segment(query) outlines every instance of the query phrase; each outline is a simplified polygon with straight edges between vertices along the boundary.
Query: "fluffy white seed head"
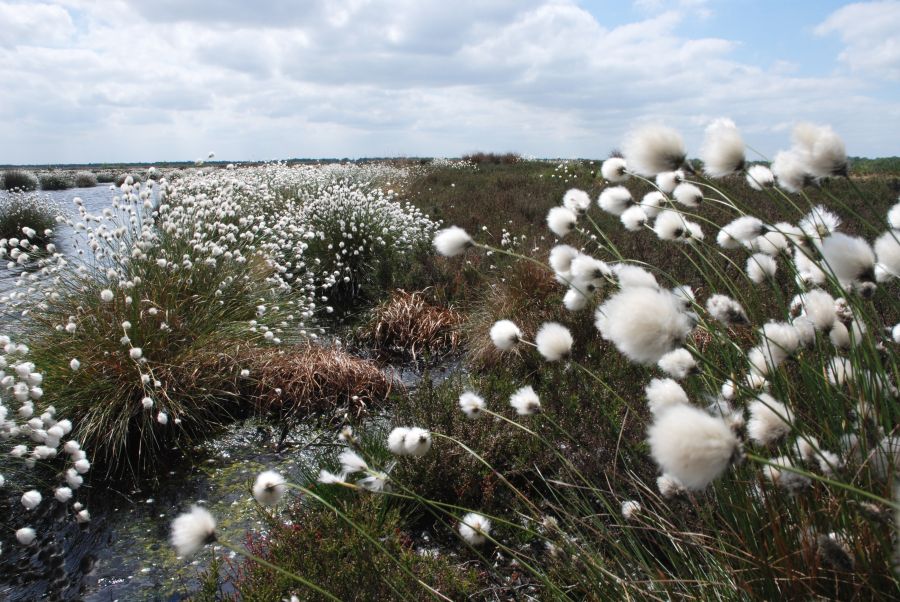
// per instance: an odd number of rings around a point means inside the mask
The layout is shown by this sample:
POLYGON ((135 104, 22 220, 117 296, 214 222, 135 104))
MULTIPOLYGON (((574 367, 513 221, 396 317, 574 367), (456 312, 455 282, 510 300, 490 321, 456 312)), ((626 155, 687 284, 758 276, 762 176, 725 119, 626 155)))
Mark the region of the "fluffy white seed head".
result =
POLYGON ((676 406, 689 403, 687 395, 683 388, 674 380, 670 378, 661 379, 655 378, 645 387, 645 392, 650 412, 654 415, 676 406))
POLYGON ((896 230, 900 230, 900 202, 899 202, 892 206, 887 215, 887 221, 890 228, 896 230))
POLYGON ((648 217, 642 207, 638 205, 632 205, 620 214, 620 220, 623 225, 628 231, 635 232, 641 231, 648 220, 648 217))
POLYGON ((684 493, 685 489, 683 485, 678 479, 668 473, 660 475, 657 479, 657 488, 661 496, 665 499, 667 499, 684 493))
POLYGON ((473 419, 479 417, 486 406, 485 400, 480 396, 475 393, 470 391, 466 391, 459 396, 459 405, 464 414, 469 418, 473 419))
POLYGON ((831 329, 836 319, 835 304, 834 298, 826 292, 820 289, 812 289, 797 296, 792 304, 798 306, 802 311, 802 315, 809 319, 818 331, 827 332, 831 329))
POLYGON ((501 320, 494 323, 490 330, 490 337, 496 348, 502 351, 509 351, 515 347, 522 337, 522 333, 516 324, 509 320, 501 320))
POLYGON ((389 450, 394 454, 400 456, 406 455, 406 449, 405 451, 404 441, 409 431, 409 429, 405 427, 397 427, 392 430, 389 435, 387 441, 389 450))
POLYGON ((535 338, 535 343, 540 354, 548 361, 557 361, 568 357, 571 351, 573 340, 571 333, 567 328, 556 322, 547 322, 542 325, 538 331, 535 338))
POLYGON ((762 253, 757 253, 748 258, 746 265, 746 272, 751 281, 758 284, 770 279, 774 278, 777 270, 777 265, 776 261, 772 256, 762 253))
POLYGON ((601 286, 605 277, 612 276, 612 271, 608 265, 604 262, 588 255, 584 254, 580 254, 575 257, 571 263, 570 272, 572 278, 580 288, 586 288, 582 285, 592 284, 595 288, 601 286))
POLYGON ((791 431, 791 424, 794 420, 792 412, 782 403, 777 401, 770 394, 762 393, 748 406, 750 417, 747 426, 747 432, 750 439, 760 445, 767 446, 785 437, 791 431))
POLYGON ((110 302, 113 300, 114 296, 113 292, 109 289, 103 289, 100 294, 100 297, 103 302, 110 302))
POLYGON ((42 500, 42 495, 36 490, 29 490, 22 495, 21 500, 22 505, 28 510, 32 510, 40 504, 42 500))
POLYGON ((809 173, 817 178, 823 178, 840 175, 846 175, 848 167, 845 145, 838 135, 828 126, 821 126, 809 123, 800 123, 795 126, 793 133, 793 139, 795 151, 809 173))
MULTIPOLYGON (((766 227, 760 219, 753 216, 743 216, 734 220, 725 226, 720 231, 720 236, 723 231, 728 239, 742 243, 748 242, 762 235, 766 232, 766 227)), ((720 246, 727 248, 736 248, 737 245, 726 246, 720 242, 720 246)))
POLYGON ((682 309, 681 301, 669 292, 643 287, 629 287, 621 290, 609 298, 597 309, 595 324, 604 339, 611 341, 619 351, 632 361, 643 364, 654 364, 664 355, 683 342, 693 328, 693 321, 682 309))
POLYGON ((546 221, 549 228, 557 237, 562 238, 569 234, 574 229, 577 222, 577 217, 575 213, 566 207, 553 207, 548 212, 546 221))
POLYGON ((623 186, 615 186, 604 189, 600 194, 598 198, 598 204, 600 208, 609 213, 619 216, 627 209, 635 203, 629 190, 623 186))
POLYGON ((685 175, 683 170, 680 169, 672 171, 664 172, 658 174, 655 179, 657 188, 663 193, 667 194, 671 194, 677 186, 685 181, 685 175))
POLYGON ((766 323, 760 330, 762 341, 761 346, 776 348, 787 355, 791 355, 796 352, 801 343, 800 334, 797 328, 792 324, 785 322, 773 322, 766 323))
POLYGON ((37 536, 36 532, 33 528, 29 527, 25 527, 18 529, 15 533, 16 538, 19 544, 26 546, 31 545, 35 540, 37 536))
POLYGON ((531 386, 523 386, 513 393, 510 398, 510 404, 516 411, 518 415, 525 416, 534 414, 540 412, 541 408, 541 404, 538 396, 531 386))
POLYGON ((688 350, 683 348, 679 348, 669 352, 662 356, 657 363, 660 369, 673 378, 678 379, 683 379, 693 372, 697 367, 696 361, 688 350))
POLYGON ((170 542, 180 556, 190 556, 206 545, 215 541, 215 535, 216 521, 206 508, 198 506, 192 506, 190 511, 179 515, 173 522, 171 527, 170 542))
POLYGON ((341 463, 342 471, 347 474, 351 474, 357 472, 364 472, 368 471, 368 466, 364 459, 358 454, 352 450, 346 449, 338 455, 338 461, 341 463))
POLYGON ((657 415, 648 432, 648 440, 653 458, 665 473, 673 476, 687 489, 702 490, 728 467, 738 447, 738 440, 725 422, 689 405, 679 405, 657 415))
POLYGON ((576 288, 568 289, 563 298, 563 304, 566 309, 573 312, 582 310, 586 308, 588 300, 588 298, 584 292, 576 288))
POLYGON ((706 129, 704 141, 700 151, 700 157, 703 162, 703 170, 710 178, 722 178, 743 169, 745 162, 745 146, 742 138, 734 122, 729 119, 721 118, 712 122, 706 129))
POLYGON ((776 154, 771 166, 771 169, 776 178, 778 185, 782 188, 789 192, 798 193, 806 185, 809 180, 809 175, 806 167, 803 161, 795 152, 789 151, 781 151, 776 154))
POLYGON ((774 187, 775 181, 775 176, 769 168, 759 163, 748 168, 746 179, 749 186, 756 190, 760 191, 766 188, 774 187))
POLYGON ((549 264, 556 274, 567 274, 570 270, 572 262, 579 254, 578 250, 571 246, 562 244, 553 247, 550 252, 549 257, 549 264))
POLYGON ((627 164, 624 158, 618 157, 612 157, 603 162, 601 169, 601 174, 605 180, 615 183, 620 183, 626 181, 629 177, 627 173, 627 164))
POLYGON ((628 264, 620 263, 615 265, 614 274, 621 289, 639 287, 650 288, 656 290, 660 289, 659 285, 654 275, 650 272, 639 266, 628 264))
POLYGON ((678 170, 683 164, 686 158, 686 150, 682 139, 679 133, 671 128, 659 125, 648 125, 638 128, 627 135, 623 145, 623 151, 630 170, 645 177, 652 177, 662 172, 678 170))
POLYGON ((55 489, 54 494, 55 499, 62 503, 66 503, 72 498, 73 494, 72 489, 68 487, 63 486, 55 489))
POLYGON ((591 203, 591 199, 587 192, 580 189, 572 188, 567 191, 564 195, 562 204, 566 208, 578 215, 584 214, 589 208, 591 203))
POLYGON ((264 471, 258 475, 252 489, 253 497, 261 504, 267 506, 274 506, 281 500, 287 488, 285 478, 275 471, 264 471))
POLYGON ((875 242, 874 248, 877 258, 878 264, 891 278, 900 278, 900 229, 883 233, 875 242))
POLYGON ((643 210, 646 216, 650 219, 655 219, 661 210, 666 198, 662 192, 658 191, 651 191, 644 195, 641 201, 640 206, 643 210))
POLYGON ((816 241, 820 240, 836 232, 841 223, 840 217, 822 205, 814 206, 797 224, 805 236, 816 241))
POLYGON ((76 371, 80 368, 81 364, 79 360, 74 358, 70 361, 69 366, 72 371, 76 371))
POLYGON ((657 216, 654 223, 654 231, 659 239, 670 241, 679 240, 685 238, 689 232, 687 221, 680 213, 672 210, 663 210, 657 216))
POLYGON ((699 207, 700 204, 703 198, 703 194, 700 188, 693 184, 684 182, 686 183, 679 184, 672 193, 674 200, 688 207, 693 208, 699 207))
POLYGON ((451 226, 436 233, 433 240, 434 247, 439 254, 448 257, 452 257, 462 253, 474 245, 474 242, 465 230, 457 226, 451 226))
POLYGON ((621 514, 626 521, 636 520, 642 509, 640 503, 634 500, 627 500, 621 503, 621 514))
POLYGON ((491 528, 491 521, 482 515, 475 513, 467 513, 461 520, 459 527, 459 533, 468 544, 474 546, 478 546, 484 544, 486 540, 486 536, 489 535, 491 528))
POLYGON ((430 432, 424 429, 418 427, 414 427, 409 429, 404 438, 404 447, 406 455, 418 457, 427 454, 432 445, 432 438, 430 432))
POLYGON ((851 283, 855 281, 874 281, 875 254, 867 242, 862 238, 850 236, 836 231, 822 240, 820 250, 828 268, 841 283, 851 283))

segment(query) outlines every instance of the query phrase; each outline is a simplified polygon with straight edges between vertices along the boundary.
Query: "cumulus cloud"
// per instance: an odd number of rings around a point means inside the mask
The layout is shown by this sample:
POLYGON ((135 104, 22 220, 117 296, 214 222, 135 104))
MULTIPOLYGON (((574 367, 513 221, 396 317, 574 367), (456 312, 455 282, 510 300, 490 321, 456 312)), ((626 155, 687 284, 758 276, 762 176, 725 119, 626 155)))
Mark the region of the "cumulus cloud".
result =
MULTIPOLYGON (((680 33, 707 3, 698 0, 640 3, 647 11, 630 23, 611 25, 571 0, 460 0, 454 3, 399 0, 328 2, 274 0, 263 7, 236 0, 185 2, 173 0, 61 0, 40 4, 0 1, 0 15, 13 25, 0 27, 0 79, 16 84, 0 97, 0 117, 5 123, 0 163, 194 159, 213 147, 223 159, 258 159, 301 156, 455 155, 474 150, 514 150, 537 156, 602 156, 617 145, 626 131, 643 119, 666 122, 684 131, 691 149, 696 149, 708 121, 727 114, 741 127, 749 144, 771 153, 787 141, 787 127, 796 119, 830 122, 844 136, 853 155, 893 152, 884 133, 900 120, 896 101, 871 95, 870 83, 859 70, 812 78, 780 61, 768 67, 735 59, 737 41, 714 36, 690 37, 680 33)), ((823 35, 837 30, 833 14, 819 29, 823 35)), ((859 37, 884 38, 893 32, 870 32, 859 37)))
POLYGON ((894 80, 900 80, 900 3, 895 0, 888 1, 856 3, 845 6, 832 13, 827 19, 816 27, 815 32, 820 35, 838 34, 845 46, 838 58, 840 62, 852 70, 894 80))

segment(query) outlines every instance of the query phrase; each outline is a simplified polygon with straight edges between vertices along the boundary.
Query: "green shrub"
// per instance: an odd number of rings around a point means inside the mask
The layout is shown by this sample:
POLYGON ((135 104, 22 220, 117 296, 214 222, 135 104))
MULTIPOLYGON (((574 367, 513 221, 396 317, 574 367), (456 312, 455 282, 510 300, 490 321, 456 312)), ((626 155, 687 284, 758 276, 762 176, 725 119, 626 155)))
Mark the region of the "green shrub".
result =
POLYGON ((98 183, 98 177, 93 172, 87 171, 78 171, 74 177, 74 186, 79 188, 90 187, 95 187, 98 183))
POLYGON ((56 171, 54 172, 39 174, 39 180, 41 189, 46 191, 65 190, 73 187, 74 183, 68 172, 60 172, 56 171))
POLYGON ((31 172, 23 170, 6 170, 2 175, 0 182, 2 189, 11 191, 15 190, 27 192, 33 191, 37 189, 39 184, 38 178, 31 172))

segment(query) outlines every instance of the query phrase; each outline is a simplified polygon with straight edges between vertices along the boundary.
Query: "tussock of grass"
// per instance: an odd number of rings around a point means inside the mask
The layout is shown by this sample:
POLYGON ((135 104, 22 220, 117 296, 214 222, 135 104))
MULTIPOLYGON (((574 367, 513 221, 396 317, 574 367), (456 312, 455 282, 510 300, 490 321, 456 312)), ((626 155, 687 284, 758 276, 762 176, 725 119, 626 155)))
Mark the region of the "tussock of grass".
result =
POLYGON ((396 290, 387 301, 375 308, 370 322, 361 330, 360 338, 373 346, 376 351, 384 353, 398 353, 409 356, 414 360, 422 354, 440 355, 455 351, 459 346, 461 338, 459 329, 462 319, 459 313, 455 310, 430 304, 422 291, 410 293, 403 290, 396 290))
POLYGON ((312 345, 289 350, 272 349, 260 350, 247 360, 252 384, 249 393, 259 411, 274 414, 287 423, 312 413, 333 411, 338 408, 345 408, 358 415, 385 402, 392 389, 392 381, 374 362, 355 357, 337 348, 312 345))
POLYGON ((39 175, 39 180, 41 189, 46 191, 61 190, 65 190, 73 187, 74 183, 73 180, 68 172, 63 172, 53 171, 55 172, 44 173, 39 175))
POLYGON ((98 185, 98 177, 93 172, 87 171, 78 171, 74 177, 74 186, 79 188, 86 187, 92 187, 98 185))
POLYGON ((11 191, 16 190, 27 192, 33 191, 37 189, 39 184, 38 178, 31 172, 23 170, 6 170, 0 177, 0 188, 11 191))
POLYGON ((52 230, 56 225, 55 217, 59 212, 59 208, 44 197, 34 194, 11 193, 0 196, 0 238, 24 238, 23 227, 34 229, 36 233, 31 242, 38 244, 46 243, 50 238, 44 233, 48 229, 52 230))

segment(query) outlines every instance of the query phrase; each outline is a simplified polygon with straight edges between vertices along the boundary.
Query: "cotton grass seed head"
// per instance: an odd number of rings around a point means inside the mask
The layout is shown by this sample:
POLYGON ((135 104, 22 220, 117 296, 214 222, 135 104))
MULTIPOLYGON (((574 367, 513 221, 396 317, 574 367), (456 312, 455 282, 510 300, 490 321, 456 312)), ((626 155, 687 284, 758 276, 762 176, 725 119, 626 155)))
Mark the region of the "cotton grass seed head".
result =
POLYGON ((678 379, 684 379, 697 369, 697 364, 695 359, 687 349, 680 348, 671 351, 660 357, 657 363, 660 369, 673 378, 678 379))
POLYGON ((36 490, 30 490, 21 495, 21 502, 24 507, 28 510, 32 510, 36 508, 42 501, 42 495, 36 490))
POLYGON ((797 153, 790 151, 781 151, 776 154, 771 166, 771 170, 775 176, 778 185, 785 190, 792 193, 799 193, 811 180, 805 164, 801 158, 797 153))
POLYGON ((673 129, 662 125, 647 125, 633 131, 627 135, 623 144, 623 153, 630 169, 637 174, 647 177, 653 177, 660 173, 679 169, 684 163, 687 153, 682 139, 679 133, 673 129))
POLYGON ((459 404, 461 409, 466 416, 471 419, 479 417, 482 413, 486 406, 485 400, 480 396, 475 393, 470 391, 466 391, 459 396, 459 404))
POLYGON ((684 182, 676 187, 672 194, 675 201, 690 208, 698 208, 703 198, 703 194, 699 187, 693 184, 684 182))
POLYGON ((820 248, 823 258, 828 268, 841 283, 851 283, 857 281, 874 281, 874 268, 876 257, 872 249, 864 239, 847 235, 839 232, 834 232, 822 240, 820 248))
POLYGON ((824 126, 808 123, 800 123, 795 126, 792 137, 795 151, 809 173, 819 179, 832 176, 847 175, 848 163, 845 146, 840 137, 828 126, 824 126))
POLYGON ((424 456, 431 449, 432 443, 431 433, 424 429, 415 427, 409 429, 404 438, 404 448, 406 455, 417 457, 424 456))
POLYGON ((179 515, 173 522, 171 527, 170 542, 180 556, 190 556, 206 545, 215 541, 216 537, 216 521, 206 508, 194 505, 189 512, 179 515))
POLYGON ((286 482, 283 476, 274 471, 264 471, 258 475, 252 489, 253 495, 257 502, 265 506, 274 506, 280 501, 286 490, 286 482))
POLYGON ((655 415, 672 407, 689 403, 687 395, 683 388, 674 380, 670 378, 659 379, 654 377, 645 388, 645 392, 650 412, 655 415))
POLYGON ((458 529, 460 534, 469 545, 475 546, 479 546, 485 543, 486 537, 491 532, 491 521, 482 515, 473 512, 467 514, 462 518, 458 529))
POLYGON ((632 196, 629 190, 623 186, 615 186, 604 189, 600 194, 598 198, 598 205, 605 211, 611 214, 619 216, 634 203, 632 196))
POLYGON ((749 279, 755 283, 759 284, 767 280, 773 279, 777 270, 777 263, 775 259, 769 255, 762 253, 757 253, 748 258, 746 265, 746 272, 749 279))
POLYGON ((746 313, 740 303, 725 295, 717 294, 709 297, 706 304, 706 308, 710 315, 716 320, 726 325, 743 324, 749 322, 746 313))
POLYGON ((532 415, 541 411, 541 404, 538 396, 531 386, 523 386, 513 393, 510 399, 510 404, 516 411, 518 415, 523 416, 532 415))
POLYGON ((457 226, 451 226, 436 233, 433 240, 434 247, 439 254, 448 257, 452 257, 461 254, 474 245, 474 241, 465 230, 457 226))
POLYGON ((107 303, 112 301, 114 297, 113 292, 109 289, 103 289, 100 294, 100 297, 102 301, 107 303))
POLYGON ((509 351, 515 347, 522 337, 522 333, 516 324, 509 320, 501 320, 494 323, 490 330, 490 337, 495 347, 501 351, 509 351))
POLYGON ((564 195, 562 205, 577 215, 584 214, 589 208, 591 203, 591 199, 588 193, 580 189, 572 188, 567 191, 564 195))
POLYGON ((877 238, 874 245, 874 250, 877 257, 878 265, 892 278, 900 278, 900 230, 888 231, 877 238))
POLYGON ((624 158, 618 157, 612 157, 604 161, 601 167, 601 174, 604 179, 614 183, 620 183, 626 181, 629 177, 627 173, 627 164, 624 158))
POLYGON ((746 180, 749 186, 757 191, 761 191, 764 189, 773 187, 775 183, 775 177, 771 170, 766 166, 760 164, 756 164, 749 167, 747 171, 746 180))
POLYGON ((548 361, 558 361, 569 356, 573 342, 572 336, 569 330, 561 324, 554 322, 547 322, 542 325, 537 332, 535 339, 535 343, 540 354, 548 361))
POLYGON ((793 419, 793 414, 783 403, 779 402, 767 393, 761 393, 748 407, 750 418, 747 424, 747 433, 751 440, 760 445, 767 446, 774 443, 783 438, 790 432, 793 419))
POLYGON ((37 536, 36 532, 33 528, 29 527, 24 527, 17 530, 15 534, 18 543, 24 546, 28 546, 32 544, 35 540, 37 536))
POLYGON ((656 185, 660 192, 667 194, 671 194, 678 185, 684 182, 685 176, 684 171, 680 169, 677 170, 664 172, 658 174, 655 179, 656 185))
POLYGON ((573 247, 565 244, 561 244, 553 247, 550 252, 549 257, 549 264, 556 274, 565 274, 569 272, 573 260, 579 255, 579 251, 573 247))
POLYGON ((650 219, 656 218, 661 210, 663 205, 666 201, 665 195, 659 191, 651 191, 644 195, 641 201, 640 206, 643 210, 646 216, 650 219))
POLYGON ((392 430, 389 435, 387 441, 389 450, 394 454, 400 456, 406 455, 406 452, 404 444, 405 438, 409 431, 409 429, 405 427, 397 427, 392 430))
POLYGON ((720 118, 712 122, 706 129, 704 141, 700 151, 700 158, 703 162, 703 170, 710 178, 721 178, 742 170, 745 164, 745 146, 739 131, 732 120, 724 118, 720 118))
POLYGON ((558 238, 563 238, 574 230, 577 221, 577 217, 575 213, 566 207, 553 207, 548 212, 546 221, 549 228, 558 238))
POLYGON ((725 422, 689 405, 679 405, 657 415, 648 432, 648 440, 653 458, 664 472, 676 478, 686 489, 701 490, 726 470, 738 449, 738 440, 725 422))

